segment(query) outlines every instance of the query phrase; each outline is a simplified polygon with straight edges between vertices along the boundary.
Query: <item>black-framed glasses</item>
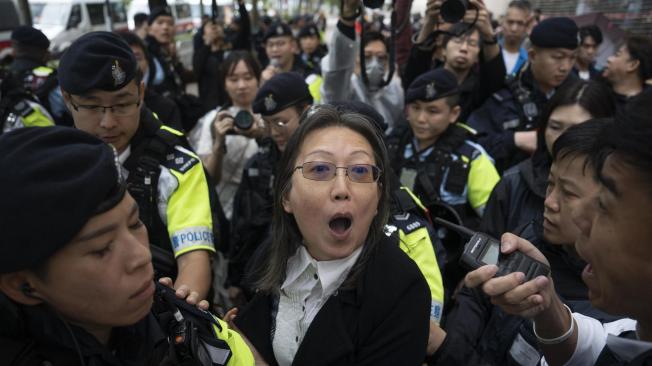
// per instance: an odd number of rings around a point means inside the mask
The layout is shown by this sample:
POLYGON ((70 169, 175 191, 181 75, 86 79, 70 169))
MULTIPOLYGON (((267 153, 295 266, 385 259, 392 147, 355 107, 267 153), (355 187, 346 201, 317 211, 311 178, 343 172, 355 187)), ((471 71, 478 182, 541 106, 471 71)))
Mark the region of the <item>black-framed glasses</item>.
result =
POLYGON ((304 178, 317 181, 331 181, 336 175, 337 169, 345 169, 346 175, 350 181, 358 183, 372 183, 378 181, 381 171, 378 167, 370 164, 355 164, 343 167, 339 167, 332 163, 317 161, 313 161, 304 163, 300 166, 295 167, 295 171, 300 169, 304 178))
POLYGON ((128 103, 122 103, 109 106, 75 104, 71 95, 70 98, 70 103, 77 112, 91 118, 101 118, 101 116, 105 114, 107 109, 111 110, 112 114, 118 117, 126 117, 135 114, 140 105, 140 97, 138 93, 138 98, 136 102, 128 103))

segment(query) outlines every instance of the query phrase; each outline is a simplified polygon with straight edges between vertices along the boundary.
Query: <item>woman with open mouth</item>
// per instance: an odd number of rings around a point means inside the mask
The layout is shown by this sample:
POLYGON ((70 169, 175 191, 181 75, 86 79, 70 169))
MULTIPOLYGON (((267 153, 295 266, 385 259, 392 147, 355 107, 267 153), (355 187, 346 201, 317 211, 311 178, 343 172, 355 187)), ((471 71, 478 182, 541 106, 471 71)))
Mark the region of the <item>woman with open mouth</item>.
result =
MULTIPOLYGON (((389 166, 386 149, 379 131, 363 116, 355 113, 341 112, 330 106, 319 106, 304 113, 299 128, 289 140, 280 163, 274 191, 273 239, 255 276, 257 293, 254 298, 233 320, 264 361, 273 365, 378 364, 417 365, 424 360, 427 341, 430 298, 428 287, 417 267, 382 231, 388 217, 388 178, 384 171, 389 166)), ((227 317, 236 315, 234 310, 227 317)))

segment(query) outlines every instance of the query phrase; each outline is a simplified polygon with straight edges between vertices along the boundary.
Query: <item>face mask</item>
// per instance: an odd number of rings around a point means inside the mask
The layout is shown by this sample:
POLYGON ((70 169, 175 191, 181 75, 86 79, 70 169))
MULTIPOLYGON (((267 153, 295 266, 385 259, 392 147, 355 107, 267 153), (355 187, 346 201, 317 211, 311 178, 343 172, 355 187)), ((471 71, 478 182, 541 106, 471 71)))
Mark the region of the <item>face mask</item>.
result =
POLYGON ((380 62, 377 57, 373 57, 366 63, 365 67, 368 80, 368 87, 370 91, 375 91, 379 90, 384 80, 385 74, 384 64, 380 62))

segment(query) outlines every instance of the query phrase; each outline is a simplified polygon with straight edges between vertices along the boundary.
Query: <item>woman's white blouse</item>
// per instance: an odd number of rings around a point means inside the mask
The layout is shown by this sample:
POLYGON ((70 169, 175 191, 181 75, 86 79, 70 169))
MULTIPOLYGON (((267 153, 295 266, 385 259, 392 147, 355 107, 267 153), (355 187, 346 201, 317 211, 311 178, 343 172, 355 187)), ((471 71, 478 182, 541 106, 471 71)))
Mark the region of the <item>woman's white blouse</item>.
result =
POLYGON ((276 318, 276 326, 272 341, 275 357, 280 366, 291 365, 295 355, 312 321, 323 305, 328 299, 342 284, 361 253, 362 246, 355 250, 352 254, 345 258, 329 261, 317 261, 311 257, 303 244, 288 261, 285 280, 280 289, 279 303, 276 318))

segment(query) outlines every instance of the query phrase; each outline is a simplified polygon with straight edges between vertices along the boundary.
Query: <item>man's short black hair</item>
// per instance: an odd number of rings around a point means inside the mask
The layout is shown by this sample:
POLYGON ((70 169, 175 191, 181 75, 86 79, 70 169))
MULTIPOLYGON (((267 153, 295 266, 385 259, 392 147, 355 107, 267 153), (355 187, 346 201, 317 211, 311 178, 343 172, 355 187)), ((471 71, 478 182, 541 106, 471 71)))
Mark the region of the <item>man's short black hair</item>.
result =
POLYGON ((587 25, 579 28, 579 32, 581 43, 583 43, 585 39, 589 36, 595 41, 598 46, 603 42, 603 36, 600 28, 595 25, 587 25))
POLYGON ((480 44, 482 44, 483 40, 482 34, 476 26, 471 26, 471 28, 469 23, 459 22, 450 27, 448 31, 443 40, 443 46, 446 47, 451 38, 458 37, 469 36, 476 32, 478 33, 480 44))
POLYGON ((625 44, 632 59, 639 61, 639 77, 644 81, 652 78, 652 38, 647 36, 639 35, 630 35, 625 39, 625 44))
POLYGON ((374 31, 365 31, 364 36, 362 39, 361 46, 362 44, 363 49, 370 43, 374 41, 378 41, 382 42, 385 46, 386 50, 389 50, 389 48, 387 40, 380 32, 374 31))
POLYGON ((133 16, 134 24, 135 28, 139 28, 143 26, 143 24, 147 23, 149 17, 148 14, 140 12, 141 13, 137 13, 133 16))
POLYGON ((530 2, 526 0, 513 0, 508 4, 508 8, 514 8, 522 10, 528 13, 532 12, 532 6, 530 2))

